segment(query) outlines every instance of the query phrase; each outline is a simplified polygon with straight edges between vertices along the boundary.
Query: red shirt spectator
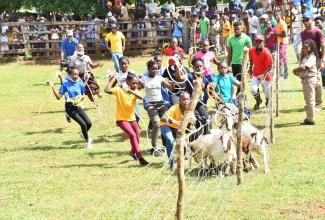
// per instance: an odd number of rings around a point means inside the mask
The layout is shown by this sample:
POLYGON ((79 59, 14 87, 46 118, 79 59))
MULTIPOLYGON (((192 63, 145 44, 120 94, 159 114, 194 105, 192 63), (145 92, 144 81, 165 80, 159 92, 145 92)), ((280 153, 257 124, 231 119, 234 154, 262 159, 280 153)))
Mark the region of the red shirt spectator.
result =
POLYGON ((277 37, 275 36, 271 36, 271 33, 276 33, 276 29, 274 28, 272 28, 272 24, 269 20, 267 23, 267 29, 265 31, 266 42, 267 48, 268 48, 272 51, 276 50, 275 49, 275 45, 277 44, 277 37))
MULTIPOLYGON (((264 46, 262 50, 259 54, 257 54, 256 49, 256 47, 251 47, 249 51, 249 55, 250 59, 254 61, 254 67, 252 71, 252 75, 256 77, 264 73, 269 66, 272 66, 272 57, 270 52, 264 46)), ((272 77, 272 75, 271 74, 267 74, 265 77, 266 82, 267 81, 270 81, 272 77)))

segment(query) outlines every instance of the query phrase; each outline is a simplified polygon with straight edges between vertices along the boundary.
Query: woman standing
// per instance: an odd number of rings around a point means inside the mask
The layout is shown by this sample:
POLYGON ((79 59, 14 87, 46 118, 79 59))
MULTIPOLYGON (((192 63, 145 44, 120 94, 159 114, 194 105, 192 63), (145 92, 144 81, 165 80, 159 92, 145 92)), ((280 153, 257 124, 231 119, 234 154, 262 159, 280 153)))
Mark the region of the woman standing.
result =
POLYGON ((92 139, 89 137, 88 132, 92 125, 92 123, 87 115, 84 111, 79 105, 80 101, 84 99, 85 92, 85 88, 82 83, 78 82, 79 76, 79 71, 75 68, 69 68, 68 72, 70 76, 69 79, 62 84, 58 92, 54 86, 53 82, 47 80, 47 82, 52 88, 54 95, 59 101, 64 94, 65 98, 65 109, 67 114, 75 121, 80 125, 82 133, 79 135, 86 140, 86 149, 92 149, 92 139))
POLYGON ((299 125, 315 125, 315 89, 317 82, 317 69, 316 65, 317 59, 316 55, 318 54, 314 41, 310 39, 303 42, 302 47, 303 57, 299 67, 292 70, 295 76, 300 76, 303 89, 304 98, 306 103, 306 112, 307 118, 299 125))

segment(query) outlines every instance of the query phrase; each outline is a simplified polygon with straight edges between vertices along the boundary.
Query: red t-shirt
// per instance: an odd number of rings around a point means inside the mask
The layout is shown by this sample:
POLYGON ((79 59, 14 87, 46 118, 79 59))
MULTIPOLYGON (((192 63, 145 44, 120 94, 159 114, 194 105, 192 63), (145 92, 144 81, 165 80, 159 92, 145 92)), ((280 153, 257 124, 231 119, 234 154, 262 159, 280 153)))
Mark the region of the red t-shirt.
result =
MULTIPOLYGON (((173 54, 177 52, 178 53, 182 54, 182 56, 186 55, 186 54, 182 48, 178 47, 175 49, 171 49, 173 48, 169 47, 163 51, 163 53, 169 56, 173 56, 173 54)), ((169 62, 168 62, 170 66, 173 66, 174 65, 174 61, 173 60, 169 60, 169 62)))
POLYGON ((271 31, 268 29, 265 30, 266 42, 267 47, 272 51, 274 50, 274 45, 278 44, 277 43, 277 38, 278 37, 274 36, 267 38, 270 32, 276 33, 276 29, 274 28, 273 27, 271 31))
POLYGON ((319 28, 315 27, 309 32, 307 32, 306 29, 303 30, 300 35, 301 35, 301 40, 302 44, 305 40, 310 39, 311 39, 315 42, 316 48, 319 54, 319 58, 322 58, 321 46, 320 46, 325 40, 323 32, 319 28))
MULTIPOLYGON (((252 75, 256 77, 264 73, 267 68, 272 65, 272 58, 271 54, 267 48, 263 48, 263 49, 260 54, 257 54, 256 51, 256 47, 251 47, 249 51, 249 56, 250 58, 253 62, 253 66, 252 75)), ((271 81, 272 77, 272 73, 270 72, 266 74, 265 80, 267 81, 271 81)))

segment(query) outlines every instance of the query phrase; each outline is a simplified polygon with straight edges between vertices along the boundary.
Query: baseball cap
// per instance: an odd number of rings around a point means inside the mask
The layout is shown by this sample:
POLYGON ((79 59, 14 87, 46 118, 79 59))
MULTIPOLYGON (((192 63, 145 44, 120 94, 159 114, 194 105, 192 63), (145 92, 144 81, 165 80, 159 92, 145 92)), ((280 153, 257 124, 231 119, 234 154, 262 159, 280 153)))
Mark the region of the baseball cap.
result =
POLYGON ((302 4, 301 8, 302 7, 306 7, 307 9, 307 4, 306 3, 302 4))
POLYGON ((243 12, 248 14, 248 10, 246 10, 243 12))
POLYGON ((264 41, 264 36, 262 35, 256 35, 254 39, 255 41, 259 40, 264 41))
POLYGON ((253 9, 249 9, 248 12, 248 13, 252 13, 253 15, 254 11, 253 9))
POLYGON ((108 6, 112 6, 112 2, 110 1, 108 1, 106 5, 108 6))
POLYGON ((272 25, 272 22, 271 21, 267 21, 266 25, 267 23, 267 25, 270 24, 272 25))
POLYGON ((302 16, 304 18, 314 18, 314 14, 310 11, 307 11, 303 13, 302 16))
POLYGON ((262 18, 267 19, 269 17, 265 14, 264 14, 259 18, 261 19, 262 18))
POLYGON ((235 14, 231 14, 231 17, 229 18, 236 18, 236 15, 235 14))
POLYGON ((112 12, 110 10, 107 14, 107 16, 111 17, 112 16, 112 12))
POLYGON ((112 28, 117 28, 116 23, 115 25, 114 23, 109 26, 112 28))
POLYGON ((73 36, 73 32, 71 31, 67 31, 67 36, 73 36))
POLYGON ((267 10, 266 13, 269 14, 273 14, 275 13, 271 10, 267 10))

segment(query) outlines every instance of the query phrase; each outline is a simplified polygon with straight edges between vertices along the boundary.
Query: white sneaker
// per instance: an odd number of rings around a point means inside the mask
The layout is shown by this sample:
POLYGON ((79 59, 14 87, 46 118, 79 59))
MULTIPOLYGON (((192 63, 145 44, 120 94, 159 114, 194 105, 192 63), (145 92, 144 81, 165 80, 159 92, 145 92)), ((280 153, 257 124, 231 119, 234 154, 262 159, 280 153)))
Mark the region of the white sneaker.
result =
POLYGON ((86 143, 86 148, 89 149, 93 149, 92 144, 90 141, 86 143))
MULTIPOLYGON (((83 139, 85 139, 83 134, 81 133, 80 132, 80 137, 83 139)), ((88 141, 92 143, 93 141, 93 139, 89 137, 88 139, 90 139, 88 141)))

